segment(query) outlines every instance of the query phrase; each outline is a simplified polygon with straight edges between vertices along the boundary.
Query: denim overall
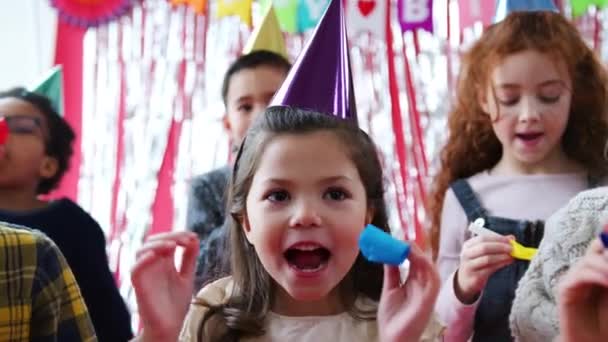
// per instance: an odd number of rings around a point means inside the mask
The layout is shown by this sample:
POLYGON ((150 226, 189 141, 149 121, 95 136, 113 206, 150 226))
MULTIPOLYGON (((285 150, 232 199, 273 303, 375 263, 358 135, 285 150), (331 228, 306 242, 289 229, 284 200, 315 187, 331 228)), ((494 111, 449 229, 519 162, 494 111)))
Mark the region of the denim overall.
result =
MULTIPOLYGON (((482 341, 498 342, 503 341, 512 341, 509 325, 509 316, 515 294, 515 290, 519 281, 529 266, 529 262, 516 259, 513 263, 495 272, 489 279, 482 294, 475 316, 473 342, 482 341)), ((490 216, 466 180, 462 179, 451 184, 451 188, 466 214, 468 221, 472 222, 478 218, 483 218, 485 222, 485 227, 502 235, 513 235, 522 246, 538 248, 544 233, 544 221, 515 220, 507 218, 490 216)), ((593 183, 590 179, 589 184, 591 188, 593 183)))

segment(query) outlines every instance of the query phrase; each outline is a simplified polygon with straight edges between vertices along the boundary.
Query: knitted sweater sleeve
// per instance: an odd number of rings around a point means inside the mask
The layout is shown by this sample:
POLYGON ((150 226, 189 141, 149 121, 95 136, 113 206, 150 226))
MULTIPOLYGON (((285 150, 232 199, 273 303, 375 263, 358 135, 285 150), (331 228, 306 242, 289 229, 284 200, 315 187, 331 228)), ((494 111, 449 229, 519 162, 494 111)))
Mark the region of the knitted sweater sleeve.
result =
POLYGON ((546 223, 544 237, 537 254, 530 264, 529 268, 520 281, 517 290, 510 317, 511 331, 516 341, 552 341, 559 333, 559 325, 557 311, 556 296, 557 284, 560 278, 579 258, 583 256, 587 247, 605 222, 608 199, 608 188, 601 188, 580 193, 569 204, 553 215, 546 223))

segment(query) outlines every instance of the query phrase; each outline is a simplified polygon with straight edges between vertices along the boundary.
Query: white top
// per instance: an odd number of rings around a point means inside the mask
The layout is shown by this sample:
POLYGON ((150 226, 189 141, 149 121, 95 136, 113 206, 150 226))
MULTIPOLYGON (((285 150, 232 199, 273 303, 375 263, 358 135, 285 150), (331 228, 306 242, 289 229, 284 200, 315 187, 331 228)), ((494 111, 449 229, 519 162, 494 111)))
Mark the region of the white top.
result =
MULTIPOLYGON (((519 175, 508 176, 500 175, 491 175, 487 170, 468 178, 469 183, 489 215, 519 220, 545 220, 578 193, 589 187, 586 173, 519 175)), ((446 327, 445 341, 465 341, 472 337, 475 313, 479 302, 467 305, 459 301, 454 292, 454 275, 459 265, 462 244, 472 236, 468 231, 468 220, 464 211, 452 190, 446 192, 441 218, 440 239, 437 266, 443 284, 436 304, 436 312, 439 323, 446 327)))

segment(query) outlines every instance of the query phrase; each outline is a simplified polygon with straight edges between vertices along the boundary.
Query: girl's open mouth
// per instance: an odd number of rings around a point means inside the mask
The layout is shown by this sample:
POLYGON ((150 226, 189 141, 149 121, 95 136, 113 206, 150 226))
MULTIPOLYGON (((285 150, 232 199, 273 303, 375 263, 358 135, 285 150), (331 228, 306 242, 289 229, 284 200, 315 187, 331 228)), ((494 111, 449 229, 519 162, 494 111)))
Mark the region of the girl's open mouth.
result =
POLYGON ((312 273, 320 270, 326 266, 331 256, 331 252, 327 248, 315 243, 298 243, 289 248, 284 252, 284 256, 289 265, 299 271, 312 273))

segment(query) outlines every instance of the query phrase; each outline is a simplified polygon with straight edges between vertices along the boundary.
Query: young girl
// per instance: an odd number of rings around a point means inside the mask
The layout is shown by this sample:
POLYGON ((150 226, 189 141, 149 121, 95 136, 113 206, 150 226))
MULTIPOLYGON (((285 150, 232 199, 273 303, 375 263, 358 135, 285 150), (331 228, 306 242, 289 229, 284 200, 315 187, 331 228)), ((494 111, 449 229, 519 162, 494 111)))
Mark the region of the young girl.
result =
POLYGON ((508 318, 517 283, 527 268, 529 262, 512 258, 509 239, 514 239, 525 246, 537 248, 543 235, 543 221, 581 190, 591 187, 605 176, 608 168, 603 156, 603 149, 608 133, 605 117, 607 102, 606 74, 594 54, 585 44, 574 26, 560 15, 552 12, 521 12, 512 14, 503 21, 489 28, 463 58, 456 102, 448 122, 451 133, 441 155, 441 165, 435 181, 435 192, 431 209, 435 247, 438 251, 438 268, 443 282, 436 309, 440 323, 447 325, 446 340, 466 341, 473 335, 473 341, 511 341, 508 318), (497 237, 471 236, 466 227, 476 218, 484 218, 487 227, 503 236, 497 237))
POLYGON ((580 193, 564 208, 551 217, 547 222, 546 236, 528 270, 520 282, 513 305, 511 320, 513 335, 518 341, 551 341, 561 334, 561 341, 608 341, 608 265, 608 249, 604 248, 597 237, 608 220, 608 188, 604 187, 580 193))
MULTIPOLYGON (((397 267, 386 267, 366 261, 358 251, 358 237, 365 225, 370 223, 389 231, 383 195, 382 171, 373 142, 355 123, 319 113, 282 106, 269 108, 250 129, 235 162, 228 204, 232 276, 217 281, 202 289, 191 306, 179 337, 180 341, 314 341, 330 339, 336 341, 418 341, 430 318, 440 281, 430 261, 415 246, 410 257, 410 272, 406 283, 401 286, 397 267)), ((152 240, 140 251, 138 264, 132 274, 144 328, 142 339, 146 341, 172 341, 176 339, 189 301, 197 240, 189 233, 171 233, 152 240), (178 273, 173 265, 173 254, 177 245, 186 247, 182 268, 178 273)))

